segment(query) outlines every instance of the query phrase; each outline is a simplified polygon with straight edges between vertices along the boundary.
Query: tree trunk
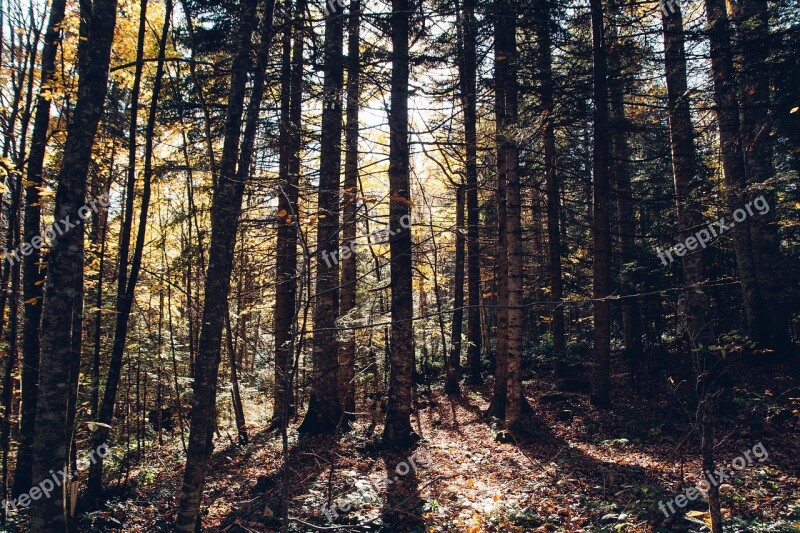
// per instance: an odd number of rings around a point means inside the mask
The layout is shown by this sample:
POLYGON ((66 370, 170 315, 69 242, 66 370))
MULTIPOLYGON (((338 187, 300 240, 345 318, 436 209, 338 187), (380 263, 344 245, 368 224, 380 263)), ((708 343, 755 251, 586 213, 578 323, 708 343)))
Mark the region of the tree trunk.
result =
POLYGON ((610 407, 610 302, 606 299, 610 294, 611 246, 610 227, 609 172, 609 137, 608 88, 606 46, 602 0, 590 0, 592 22, 594 98, 593 201, 592 235, 593 241, 593 312, 594 316, 593 337, 593 361, 591 391, 591 404, 600 407, 610 407))
POLYGON ((785 286, 777 220, 777 195, 769 182, 774 178, 772 127, 769 115, 770 105, 770 77, 764 74, 764 69, 768 62, 770 49, 769 18, 767 0, 740 0, 735 3, 738 34, 739 56, 741 67, 739 75, 739 97, 741 109, 741 125, 742 149, 746 171, 747 199, 751 201, 763 195, 770 210, 749 219, 752 253, 755 260, 755 275, 761 299, 755 312, 754 340, 764 346, 778 350, 785 350, 790 344, 788 306, 784 302, 785 286))
POLYGON ((318 434, 335 432, 342 418, 342 409, 339 391, 339 375, 337 322, 339 315, 339 260, 353 251, 349 248, 343 249, 339 258, 339 220, 341 164, 343 63, 344 8, 334 5, 325 20, 323 110, 322 114, 318 203, 315 310, 314 317, 312 386, 307 413, 298 430, 303 433, 318 434))
POLYGON ((482 330, 481 325, 481 270, 480 219, 477 158, 477 39, 476 0, 465 0, 463 6, 462 21, 463 35, 463 68, 460 72, 462 97, 462 104, 464 108, 464 119, 466 163, 467 255, 468 285, 467 290, 469 307, 467 313, 467 362, 470 383, 481 383, 482 330))
MULTIPOLYGON (((709 42, 717 121, 718 125, 722 166, 726 188, 728 209, 732 212, 746 204, 746 175, 740 135, 740 112, 736 94, 736 80, 734 71, 731 38, 731 30, 726 6, 724 0, 705 0, 708 23, 707 33, 709 42)), ((750 228, 751 220, 748 219, 732 228, 737 267, 741 283, 744 312, 750 337, 754 339, 763 337, 762 332, 769 328, 763 322, 772 320, 763 313, 763 306, 755 272, 755 261, 751 239, 750 228)))
POLYGON ((449 394, 459 394, 460 390, 459 384, 461 368, 460 362, 461 352, 461 342, 463 321, 464 289, 465 240, 464 235, 464 185, 459 185, 456 192, 457 199, 456 203, 455 256, 454 293, 453 314, 451 332, 451 344, 449 356, 446 361, 446 375, 445 392, 449 394))
MULTIPOLYGON (((75 345, 71 336, 80 329, 73 327, 73 321, 80 321, 81 316, 74 316, 77 300, 82 299, 83 233, 79 227, 60 232, 54 239, 48 260, 48 271, 44 294, 39 390, 33 448, 33 479, 49 479, 51 470, 56 472, 67 468, 68 448, 71 438, 67 425, 71 361, 81 355, 72 353, 75 345)), ((79 210, 84 206, 87 176, 94 139, 106 95, 111 45, 115 28, 117 4, 115 0, 94 0, 91 14, 85 12, 86 6, 82 6, 82 17, 86 22, 85 40, 79 43, 79 70, 78 99, 69 124, 56 197, 55 221, 80 221, 79 210)), ((31 506, 31 529, 35 531, 65 531, 66 525, 63 492, 34 501, 31 506)))
MULTIPOLYGON (((611 68, 610 85, 611 141, 613 153, 613 164, 611 168, 611 178, 616 194, 617 223, 616 227, 619 238, 620 287, 622 294, 633 294, 637 292, 629 270, 635 266, 635 233, 636 221, 634 217, 628 137, 628 122, 626 117, 624 100, 625 80, 621 54, 622 46, 617 37, 617 30, 614 26, 609 60, 611 68)), ((626 357, 631 369, 637 369, 643 353, 638 300, 630 297, 622 299, 623 339, 626 357)))
MULTIPOLYGON (((701 200, 703 181, 695 147, 687 79, 687 70, 682 13, 678 5, 673 13, 662 12, 665 65, 672 160, 679 228, 684 242, 691 236, 696 228, 704 225, 701 200)), ((696 241, 692 247, 686 245, 682 261, 686 291, 679 301, 679 312, 688 341, 697 381, 698 405, 697 421, 700 427, 704 469, 714 470, 713 449, 713 402, 714 388, 721 372, 719 368, 721 364, 706 348, 716 341, 711 320, 709 299, 700 285, 705 280, 704 265, 704 251, 696 241)), ((722 533, 719 488, 709 483, 708 497, 713 533, 722 533)))
POLYGON ((277 272, 274 321, 275 333, 275 389, 272 427, 277 427, 281 422, 282 414, 287 406, 289 417, 293 416, 296 410, 292 386, 292 354, 289 349, 297 288, 297 252, 298 236, 296 222, 298 211, 301 135, 305 25, 305 0, 298 0, 292 23, 292 0, 286 0, 284 11, 285 15, 284 26, 281 77, 281 114, 279 138, 280 149, 279 158, 279 213, 282 220, 277 229, 277 239, 276 268, 277 272))
POLYGON ((515 1, 497 0, 496 35, 500 38, 496 45, 496 61, 505 64, 506 89, 505 94, 505 115, 498 123, 498 151, 504 151, 506 156, 497 158, 505 164, 502 170, 507 176, 506 205, 507 211, 507 264, 508 290, 507 313, 507 385, 505 421, 507 429, 521 430, 524 401, 522 387, 523 317, 524 279, 523 268, 524 262, 521 221, 521 184, 519 172, 519 150, 514 139, 514 130, 517 120, 518 96, 517 78, 518 60, 516 36, 517 26, 517 13, 515 1))
MULTIPOLYGON (((357 233, 358 183, 359 171, 359 141, 360 79, 361 74, 360 57, 360 46, 361 0, 351 0, 348 24, 347 107, 346 111, 344 187, 343 194, 342 249, 349 248, 353 250, 353 254, 341 260, 341 316, 348 316, 356 307, 357 281, 357 258, 355 252, 355 244, 357 233)), ((342 407, 345 419, 349 422, 355 421, 355 369, 356 351, 355 330, 348 330, 344 332, 340 348, 340 391, 342 395, 342 407)))
POLYGON ((563 360, 565 350, 564 310, 560 303, 563 297, 563 284, 562 275, 560 221, 559 217, 560 199, 560 192, 558 170, 558 155, 556 149, 554 125, 555 116, 553 70, 552 65, 552 8, 549 1, 542 3, 537 26, 539 49, 538 75, 540 76, 540 94, 544 124, 543 133, 545 168, 545 184, 547 204, 547 227, 551 310, 551 333, 553 338, 554 374, 556 378, 564 378, 566 370, 563 360))
POLYGON ((508 252, 507 177, 508 164, 506 160, 509 155, 505 147, 503 126, 508 112, 507 106, 508 80, 510 73, 507 51, 503 49, 505 40, 502 34, 506 29, 503 25, 502 9, 507 7, 502 1, 496 0, 494 5, 495 15, 494 37, 495 41, 495 112, 497 155, 497 186, 495 195, 497 206, 497 223, 498 235, 495 254, 496 264, 495 276, 496 282, 497 316, 493 395, 486 415, 505 420, 507 403, 508 349, 508 300, 509 296, 508 273, 508 252))
POLYGON ((391 27, 392 49, 392 67, 390 109, 389 113, 390 145, 389 177, 390 183, 390 229, 396 234, 390 237, 391 305, 390 376, 387 411, 383 439, 386 445, 396 447, 407 447, 417 439, 410 422, 412 399, 412 377, 414 365, 413 326, 413 295, 410 180, 408 108, 410 64, 409 59, 409 34, 411 7, 411 0, 392 0, 391 27))
POLYGON ((236 51, 233 62, 219 179, 212 203, 211 216, 212 234, 206 278, 202 322, 194 379, 189 441, 179 508, 175 525, 176 531, 193 532, 199 524, 199 515, 205 472, 213 447, 213 429, 215 425, 217 387, 223 326, 230 289, 234 251, 245 186, 250 169, 259 112, 264 90, 266 66, 272 34, 275 0, 266 0, 260 35, 260 42, 250 100, 247 107, 246 121, 237 167, 237 157, 250 59, 252 37, 257 21, 257 0, 247 0, 242 6, 236 51))
MULTIPOLYGON (((38 378, 40 342, 39 338, 41 325, 44 275, 39 266, 41 255, 39 249, 34 247, 31 253, 23 258, 23 295, 24 307, 22 353, 20 423, 20 439, 16 462, 12 495, 16 497, 25 492, 32 486, 32 457, 31 452, 38 392, 38 378)), ((41 62, 40 94, 37 99, 27 172, 26 200, 24 214, 23 240, 28 243, 41 232, 41 212, 38 190, 42 183, 42 175, 50 116, 50 99, 41 93, 52 83, 55 70, 61 23, 65 13, 66 0, 54 0, 51 5, 47 30, 45 34, 41 62)))

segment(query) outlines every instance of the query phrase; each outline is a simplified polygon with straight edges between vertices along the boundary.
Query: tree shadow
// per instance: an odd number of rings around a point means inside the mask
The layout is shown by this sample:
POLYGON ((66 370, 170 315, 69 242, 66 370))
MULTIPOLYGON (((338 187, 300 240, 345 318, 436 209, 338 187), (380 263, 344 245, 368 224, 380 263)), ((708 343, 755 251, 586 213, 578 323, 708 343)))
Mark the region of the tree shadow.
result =
POLYGON ((424 502, 421 497, 417 469, 421 466, 414 454, 419 447, 415 446, 402 452, 396 451, 383 451, 381 455, 387 474, 384 504, 381 514, 381 520, 383 524, 383 531, 400 532, 420 530, 418 529, 425 524, 422 515, 422 506, 424 502))

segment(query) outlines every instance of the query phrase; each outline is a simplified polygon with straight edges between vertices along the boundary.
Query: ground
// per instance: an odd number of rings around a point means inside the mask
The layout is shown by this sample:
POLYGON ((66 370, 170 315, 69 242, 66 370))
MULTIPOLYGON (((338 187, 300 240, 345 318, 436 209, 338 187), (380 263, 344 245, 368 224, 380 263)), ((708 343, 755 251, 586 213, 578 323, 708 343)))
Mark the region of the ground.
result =
MULTIPOLYGON (((526 381, 526 395, 535 411, 524 436, 503 435, 499 422, 483 418, 492 387, 466 388, 460 398, 447 397, 438 386, 418 388, 413 423, 422 439, 414 449, 386 453, 375 448, 369 414, 360 418, 354 430, 339 436, 298 440, 296 430, 289 431, 290 501, 291 531, 362 531, 477 532, 703 531, 707 513, 702 496, 673 515, 666 504, 699 482, 698 440, 686 398, 691 396, 691 379, 655 370, 633 388, 625 375, 615 376, 612 411, 601 411, 589 406, 585 393, 555 392, 552 380, 536 378, 526 381)), ((749 456, 744 466, 722 484, 724 514, 730 519, 728 531, 800 531, 800 379, 796 367, 758 367, 736 371, 743 378, 735 382, 730 415, 718 419, 716 454, 719 466, 749 456)), ((207 475, 203 523, 209 532, 274 531, 284 488, 280 436, 252 424, 250 445, 234 446, 227 434, 220 439, 207 475)), ((182 471, 181 443, 150 448, 152 470, 132 472, 124 497, 111 501, 109 512, 92 514, 93 528, 143 532, 166 531, 174 516, 182 471)))

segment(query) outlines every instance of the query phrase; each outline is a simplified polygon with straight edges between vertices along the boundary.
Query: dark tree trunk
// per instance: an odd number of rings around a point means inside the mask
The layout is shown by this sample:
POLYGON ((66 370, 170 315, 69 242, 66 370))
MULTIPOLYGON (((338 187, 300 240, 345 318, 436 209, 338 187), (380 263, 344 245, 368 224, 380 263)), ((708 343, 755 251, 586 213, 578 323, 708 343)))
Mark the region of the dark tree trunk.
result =
POLYGON ((507 272, 500 273, 507 276, 507 362, 507 382, 505 419, 506 427, 513 430, 521 429, 524 401, 522 389, 523 309, 523 270, 524 262, 521 221, 521 183, 519 173, 519 153, 514 136, 517 119, 518 97, 517 77, 518 61, 516 36, 517 26, 517 12, 515 2, 507 0, 496 0, 496 61, 505 67, 500 71, 504 73, 505 86, 503 107, 505 114, 497 121, 498 153, 503 153, 498 159, 504 167, 499 170, 506 175, 507 183, 506 196, 507 234, 507 249, 501 252, 507 255, 507 272))
MULTIPOLYGON (((17 339, 20 280, 20 266, 19 261, 10 261, 7 268, 11 278, 11 291, 8 299, 9 309, 9 317, 8 330, 6 337, 7 346, 6 353, 6 361, 3 377, 2 402, 3 409, 2 426, 0 430, 0 444, 2 448, 2 480, 0 484, 0 494, 5 498, 8 492, 8 461, 10 453, 10 444, 12 405, 14 386, 14 371, 18 357, 17 339)), ((7 248, 12 250, 17 248, 20 244, 19 223, 22 185, 21 174, 17 173, 13 178, 9 176, 11 198, 8 211, 7 248)), ((7 506, 3 506, 0 512, 2 523, 6 523, 7 506)), ((5 312, 4 304, 0 308, 0 313, 5 312)))
MULTIPOLYGON (((22 353, 20 423, 20 440, 17 455, 12 494, 16 497, 25 492, 32 486, 32 459, 31 450, 35 423, 36 403, 38 394, 39 338, 42 313, 43 283, 44 275, 39 266, 41 255, 39 249, 34 247, 31 253, 23 258, 23 295, 24 307, 22 353)), ((42 175, 50 116, 50 100, 41 94, 37 98, 27 171, 27 185, 25 189, 23 240, 28 243, 41 232, 41 213, 38 190, 42 183, 42 175)), ((55 72, 57 51, 59 42, 60 26, 65 14, 65 0, 54 0, 51 5, 47 30, 45 34, 41 60, 41 75, 40 92, 51 83, 55 72)))
POLYGON ((469 371, 469 381, 474 384, 482 383, 481 370, 482 340, 481 317, 481 265, 480 220, 477 157, 477 39, 476 0, 464 0, 462 16, 463 46, 463 68, 460 72, 465 134, 466 166, 467 252, 468 285, 467 290, 469 307, 467 313, 467 364, 469 371))
POLYGON ((228 308, 234 251, 245 186, 250 169, 260 107, 264 91, 266 68, 273 27, 274 0, 266 0, 260 35, 260 42, 240 153, 239 139, 242 132, 242 119, 254 29, 257 24, 257 0, 247 0, 242 6, 236 51, 233 62, 222 156, 220 162, 220 174, 211 209, 212 234, 206 278, 202 322, 194 379, 189 442, 187 450, 187 458, 175 527, 177 531, 193 532, 199 524, 199 514, 206 468, 213 448, 213 430, 215 423, 217 386, 224 318, 228 308))
MULTIPOLYGON (((727 195, 728 209, 733 212, 744 205, 747 197, 744 191, 746 184, 746 175, 740 133, 740 111, 737 99, 730 25, 726 6, 724 0, 705 0, 708 23, 707 33, 709 40, 710 53, 714 90, 714 100, 718 125, 722 166, 727 195)), ((755 272, 755 260, 751 243, 750 225, 752 221, 748 219, 732 228, 738 271, 741 282, 744 312, 750 337, 754 339, 762 337, 761 333, 769 328, 763 323, 772 319, 762 313, 763 307, 755 272)))
POLYGON ((501 9, 506 7, 498 0, 494 2, 495 16, 494 36, 495 40, 495 112, 497 155, 497 186, 495 194, 497 206, 497 226, 498 232, 495 256, 496 264, 495 276, 497 307, 497 314, 493 395, 486 415, 505 420, 507 402, 508 310, 508 260, 507 171, 508 165, 506 159, 509 153, 504 148, 503 131, 502 126, 506 120, 509 67, 509 61, 502 48, 504 41, 501 9))
POLYGON ((747 199, 751 201, 763 195, 770 208, 768 212, 749 218, 752 252, 755 263, 755 273, 760 299, 756 304, 753 333, 755 341, 767 347, 782 351, 789 346, 789 315, 784 296, 786 284, 784 280, 777 220, 777 195, 769 182, 774 178, 772 126, 769 114, 770 104, 770 78, 764 70, 769 61, 770 42, 768 4, 766 0, 741 0, 735 4, 740 64, 739 85, 742 149, 746 171, 747 199))
MULTIPOLYGON (((230 313, 228 310, 225 317, 226 323, 227 349, 230 368, 231 390, 231 397, 237 431, 238 445, 246 445, 249 441, 239 383, 237 358, 236 349, 233 339, 233 333, 230 318, 230 313)), ((246 343, 244 337, 241 342, 246 343)))
POLYGON ((460 390, 459 384, 461 368, 460 364, 462 328, 463 324, 464 286, 465 243, 464 232, 464 185, 458 185, 456 194, 455 262, 453 316, 452 320, 450 353, 446 361, 446 375, 445 392, 449 394, 459 394, 460 390))
MULTIPOLYGON (((359 174, 359 135, 360 85, 361 68, 360 63, 360 46, 361 0, 351 0, 348 27, 347 102, 346 116, 343 206, 343 221, 342 248, 353 248, 354 253, 341 261, 341 316, 348 316, 356 307, 357 281, 357 259, 354 245, 357 234, 358 184, 359 174)), ((340 354, 340 391, 342 395, 342 408, 347 422, 355 421, 355 367, 356 353, 355 330, 344 331, 340 354)))
POLYGON ((592 229, 593 251, 593 313, 594 317, 593 334, 593 357, 591 403, 598 407, 610 407, 610 303, 606 298, 610 295, 611 249, 610 223, 609 166, 609 125, 607 59, 602 0, 591 0, 590 5, 591 9, 593 44, 594 125, 593 170, 593 208, 592 229))
POLYGON ((560 193, 558 169, 558 155, 556 150, 554 122, 555 117, 553 71, 552 64, 552 8, 549 0, 541 4, 539 19, 537 26, 539 49, 539 58, 538 73, 540 77, 540 96, 544 123, 543 130, 545 169, 545 184, 547 203, 547 223, 550 294, 550 298, 553 303, 551 311, 551 330, 555 363, 554 372, 556 378, 566 377, 563 359, 565 351, 565 332, 563 307, 559 304, 563 297, 563 288, 561 254, 560 215, 560 193))
MULTIPOLYGON (((326 16, 325 27, 323 107, 321 133, 318 205, 316 273, 316 285, 313 344, 313 366, 311 392, 308 409, 303 422, 298 430, 303 433, 316 434, 335 432, 342 418, 342 409, 339 391, 339 375, 337 321, 339 314, 339 239, 342 118, 343 58, 342 54, 345 16, 344 8, 335 5, 326 16)), ((353 251, 348 248, 342 251, 342 258, 353 251)))
POLYGON ((296 410, 292 386, 292 354, 289 349, 297 288, 297 252, 298 236, 296 222, 298 211, 301 135, 305 25, 305 0, 298 0, 292 23, 292 0, 286 0, 284 9, 285 15, 282 47, 280 144, 279 163, 279 214, 282 221, 278 226, 276 268, 277 272, 274 323, 275 331, 275 386, 273 420, 274 428, 281 424, 282 415, 286 410, 288 418, 293 416, 296 410))
MULTIPOLYGON (((616 195, 617 223, 616 227, 619 238, 620 285, 622 294, 633 294, 637 292, 630 271, 635 265, 635 219, 633 207, 630 161, 630 152, 628 144, 628 122, 626 117, 624 101, 625 79, 622 62, 621 44, 617 38, 617 30, 614 26, 609 60, 611 68, 610 84, 611 142, 613 154, 613 163, 611 167, 611 179, 616 195)), ((629 297, 622 299, 623 340, 629 366, 633 369, 637 368, 643 354, 638 299, 629 297)))
MULTIPOLYGON (((33 479, 44 479, 67 467, 68 449, 72 437, 67 426, 69 415, 67 411, 69 398, 70 368, 73 360, 81 356, 72 352, 77 344, 72 337, 79 329, 72 325, 82 317, 73 315, 83 294, 82 278, 84 253, 82 228, 78 226, 55 236, 50 252, 44 296, 39 387, 33 448, 33 479)), ((94 139, 106 95, 111 45, 115 28, 117 4, 115 0, 94 0, 90 15, 82 5, 82 18, 87 21, 85 39, 79 43, 79 71, 78 98, 67 133, 55 204, 55 221, 80 221, 79 210, 84 207, 87 176, 94 139)), ((62 532, 66 529, 65 499, 57 493, 53 497, 36 500, 31 505, 31 530, 62 532)))
POLYGON ((391 273, 391 339, 389 349, 390 373, 387 412, 383 436, 384 443, 389 446, 405 447, 413 443, 417 437, 411 426, 410 418, 412 402, 412 377, 414 365, 413 328, 413 295, 410 179, 408 109, 410 64, 409 59, 409 37, 411 6, 410 0, 392 0, 391 28, 392 48, 392 68, 390 109, 389 113, 390 145, 389 177, 390 183, 390 228, 396 234, 390 237, 391 273))
MULTIPOLYGON (((681 8, 677 5, 674 13, 662 13, 665 65, 672 160, 679 228, 684 242, 691 236, 696 228, 704 225, 701 200, 703 180, 695 146, 687 79, 687 69, 681 8)), ((709 299, 701 285, 705 279, 704 264, 704 250, 695 243, 693 247, 686 246, 682 258, 684 281, 688 288, 679 301, 679 315, 687 337, 697 381, 698 405, 698 421, 702 442, 703 467, 713 471, 713 400, 721 363, 706 349, 716 341, 711 320, 709 299)), ((713 533, 722 533, 719 487, 709 483, 708 498, 713 533)))

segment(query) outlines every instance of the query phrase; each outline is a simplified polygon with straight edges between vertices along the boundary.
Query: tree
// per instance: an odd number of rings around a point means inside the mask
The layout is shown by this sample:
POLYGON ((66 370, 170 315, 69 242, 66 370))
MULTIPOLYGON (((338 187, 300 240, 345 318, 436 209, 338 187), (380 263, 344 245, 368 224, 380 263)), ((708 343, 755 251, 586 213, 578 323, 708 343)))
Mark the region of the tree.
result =
MULTIPOLYGON (((339 315, 339 221, 341 162, 343 65, 342 50, 345 18, 342 8, 335 5, 326 15, 325 26, 323 103, 320 155, 320 174, 318 196, 316 269, 315 324, 313 339, 313 366, 311 392, 307 413, 298 431, 311 434, 330 433, 336 432, 343 415, 339 387, 338 344, 336 326, 339 315)), ((348 248, 343 250, 342 257, 353 251, 348 248)))
POLYGON ((286 422, 281 422, 285 412, 287 420, 295 411, 291 371, 293 365, 292 354, 289 349, 297 289, 297 250, 298 238, 296 220, 298 216, 299 181, 301 168, 300 151, 302 144, 301 130, 303 86, 305 0, 298 0, 296 10, 292 9, 293 0, 286 0, 284 10, 284 20, 282 52, 279 140, 279 221, 277 233, 275 312, 274 326, 275 334, 275 382, 273 420, 273 427, 286 422))
MULTIPOLYGON (((664 54, 672 162, 679 227, 687 249, 683 258, 683 278, 687 287, 681 299, 679 312, 688 341, 695 373, 697 377, 698 415, 701 436, 702 470, 714 471, 714 445, 713 422, 715 390, 720 374, 719 363, 709 349, 716 340, 710 314, 710 301, 702 286, 705 280, 704 263, 704 248, 699 249, 696 240, 693 246, 687 245, 696 228, 705 225, 700 203, 703 181, 695 146, 695 135, 692 123, 688 88, 684 30, 680 6, 672 12, 662 11, 662 20, 664 40, 664 54)), ((722 533, 722 516, 720 508, 719 487, 713 486, 707 491, 713 533, 722 533)))
MULTIPOLYGON (((349 9, 348 30, 347 79, 345 142, 345 153, 343 195, 342 249, 354 249, 357 231, 359 168, 359 124, 361 73, 360 44, 361 0, 351 0, 349 9)), ((355 420, 356 386, 355 382, 356 340, 354 330, 345 331, 340 352, 340 391, 342 395, 342 406, 345 417, 349 423, 355 420)), ((340 315, 346 317, 356 308, 357 280, 357 257, 354 253, 341 258, 341 292, 340 315)))
POLYGON ((787 308, 783 301, 783 283, 778 273, 783 272, 780 263, 781 253, 776 214, 777 197, 770 185, 770 181, 774 178, 772 127, 769 115, 770 103, 769 77, 764 75, 763 67, 768 61, 770 45, 768 5, 766 0, 742 0, 736 3, 735 17, 737 26, 738 52, 740 66, 739 77, 740 127, 746 172, 747 199, 752 200, 763 195, 771 209, 763 215, 749 219, 751 251, 755 260, 755 275, 760 297, 760 307, 756 309, 753 331, 754 340, 767 347, 784 351, 789 345, 787 308))
MULTIPOLYGON (((20 424, 20 440, 14 477, 13 495, 18 496, 32 487, 32 451, 38 390, 40 347, 40 331, 42 311, 44 273, 40 268, 41 255, 38 248, 33 248, 30 254, 23 257, 23 290, 24 314, 22 352, 20 424)), ((50 7, 50 14, 41 57, 41 71, 40 92, 37 97, 30 151, 27 168, 27 178, 28 184, 25 188, 25 198, 23 238, 28 243, 41 232, 41 208, 38 188, 41 184, 50 118, 50 101, 46 93, 55 82, 56 62, 61 24, 65 13, 65 0, 54 0, 50 7)))
MULTIPOLYGON (((80 225, 55 237, 50 251, 44 297, 39 386, 33 448, 33 479, 49 479, 51 471, 62 471, 66 468, 73 427, 68 427, 69 384, 78 377, 71 375, 71 362, 80 358, 80 329, 74 326, 80 324, 79 303, 83 294, 83 232, 80 225)), ((78 51, 79 73, 78 97, 67 131, 67 137, 59 176, 55 207, 55 221, 79 222, 84 208, 87 176, 94 139, 106 95, 111 47, 116 21, 117 0, 95 0, 91 5, 81 4, 82 36, 78 51)), ((31 529, 37 531, 63 531, 67 528, 63 492, 61 497, 41 498, 32 503, 31 529)))
POLYGON ((592 25, 593 73, 593 94, 594 102, 593 125, 593 218, 592 222, 593 284, 593 312, 594 316, 593 337, 593 359, 591 404, 601 407, 610 406, 610 302, 606 299, 610 296, 611 268, 611 254, 609 177, 609 108, 606 41, 602 0, 592 0, 590 4, 592 25))
POLYGON ((410 177, 408 126, 408 108, 410 67, 409 58, 409 36, 411 8, 411 0, 392 0, 391 26, 392 56, 391 94, 389 116, 390 140, 389 179, 390 195, 390 211, 389 224, 394 235, 390 237, 391 307, 391 337, 389 350, 390 376, 387 411, 383 439, 385 446, 406 447, 417 439, 411 427, 410 418, 412 398, 412 378, 414 363, 413 330, 412 255, 410 177))

